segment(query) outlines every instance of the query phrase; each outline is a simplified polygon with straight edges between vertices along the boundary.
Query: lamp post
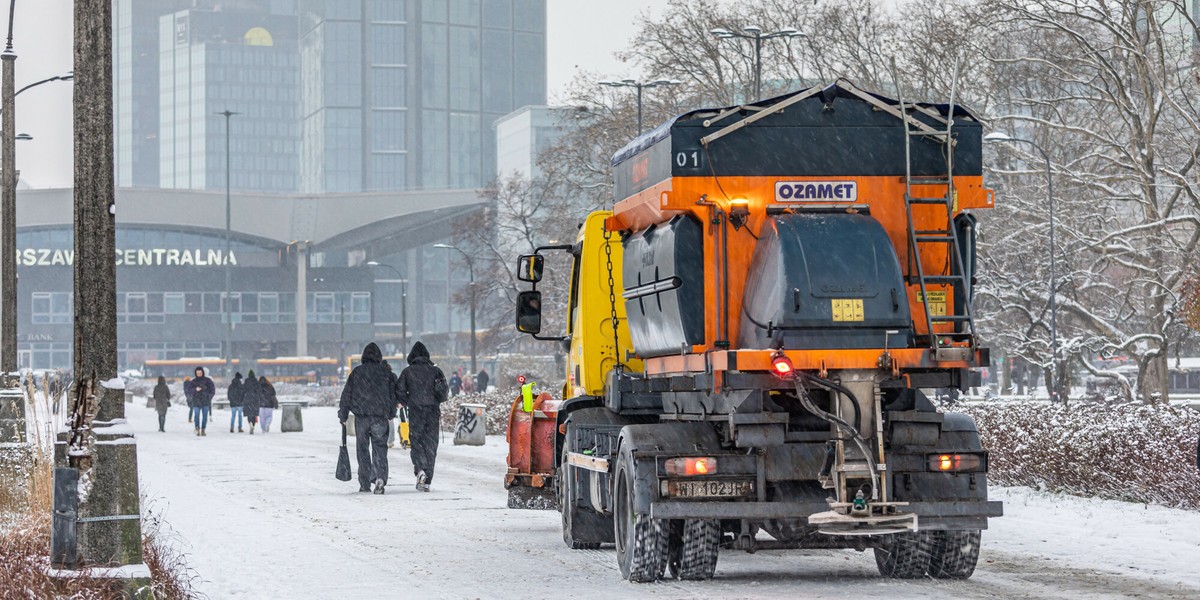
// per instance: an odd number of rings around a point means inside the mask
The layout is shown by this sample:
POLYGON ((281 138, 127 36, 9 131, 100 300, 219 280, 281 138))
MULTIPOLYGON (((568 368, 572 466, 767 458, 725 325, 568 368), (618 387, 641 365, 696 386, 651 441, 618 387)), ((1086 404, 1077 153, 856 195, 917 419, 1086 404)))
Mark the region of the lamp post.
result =
POLYGON ((15 371, 17 367, 17 312, 16 235, 16 190, 18 179, 15 163, 15 142, 33 139, 27 134, 15 134, 15 100, 18 95, 31 88, 55 81, 72 81, 74 76, 72 71, 35 82, 15 90, 15 61, 17 57, 12 44, 13 21, 15 0, 10 3, 9 27, 6 46, 0 57, 3 71, 0 89, 3 125, 0 129, 0 153, 4 154, 0 166, 0 206, 0 235, 3 239, 0 257, 0 286, 3 290, 3 297, 0 301, 0 370, 5 373, 15 371))
POLYGON ((389 269, 395 273, 401 285, 401 307, 402 349, 406 352, 408 348, 407 337, 407 285, 408 281, 396 267, 375 261, 369 261, 365 264, 375 267, 383 267, 389 269))
POLYGON ((600 81, 599 85, 608 87, 619 88, 625 87, 636 89, 637 121, 637 134, 641 135, 643 128, 643 90, 652 88, 679 85, 681 81, 663 79, 647 82, 641 82, 631 79, 626 79, 618 81, 600 81))
MULTIPOLYGON (((470 320, 471 340, 471 374, 476 374, 477 354, 476 323, 476 292, 473 271, 473 258, 467 253, 460 248, 454 245, 444 244, 436 244, 432 247, 444 249, 452 249, 461 253, 466 260, 469 268, 469 284, 471 292, 470 320)), ((448 288, 450 278, 448 273, 448 288)))
POLYGON ((789 38, 802 37, 806 35, 795 28, 790 27, 764 34, 761 27, 754 25, 743 27, 742 32, 736 32, 723 28, 714 28, 709 32, 719 39, 731 39, 736 38, 752 40, 754 48, 754 75, 755 101, 761 99, 761 52, 763 40, 779 38, 789 38))
MULTIPOLYGON (((232 331, 233 327, 232 312, 230 257, 231 251, 231 172, 230 129, 231 117, 240 113, 228 110, 215 113, 225 117, 225 163, 226 168, 225 197, 225 255, 223 260, 225 287, 225 315, 226 319, 225 338, 225 376, 228 377, 231 369, 232 351, 232 331)), ((306 318, 303 314, 297 318, 306 318)))
POLYGON ((1057 300, 1057 291, 1055 278, 1056 266, 1054 213, 1054 197, 1052 183, 1051 163, 1047 153, 1039 144, 1029 140, 1012 137, 1006 133, 997 131, 985 135, 983 140, 990 143, 1017 142, 1028 144, 1037 150, 1042 157, 1045 164, 1045 168, 1047 184, 1047 201, 1049 216, 1049 241, 1050 261, 1049 270, 1050 306, 1051 318, 1050 325, 1052 360, 1050 398, 1052 402, 1058 401, 1059 381, 1057 354, 1058 347, 1056 326, 1057 300))

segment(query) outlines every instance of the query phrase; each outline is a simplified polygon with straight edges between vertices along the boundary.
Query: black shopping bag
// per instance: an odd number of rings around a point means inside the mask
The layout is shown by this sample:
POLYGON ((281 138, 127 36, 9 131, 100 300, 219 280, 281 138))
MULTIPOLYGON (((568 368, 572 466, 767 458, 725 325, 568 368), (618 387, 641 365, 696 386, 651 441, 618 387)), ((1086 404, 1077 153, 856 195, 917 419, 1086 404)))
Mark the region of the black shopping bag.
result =
POLYGON ((345 424, 343 422, 342 427, 342 443, 340 447, 335 477, 341 481, 350 481, 352 478, 350 461, 347 446, 347 433, 345 424))

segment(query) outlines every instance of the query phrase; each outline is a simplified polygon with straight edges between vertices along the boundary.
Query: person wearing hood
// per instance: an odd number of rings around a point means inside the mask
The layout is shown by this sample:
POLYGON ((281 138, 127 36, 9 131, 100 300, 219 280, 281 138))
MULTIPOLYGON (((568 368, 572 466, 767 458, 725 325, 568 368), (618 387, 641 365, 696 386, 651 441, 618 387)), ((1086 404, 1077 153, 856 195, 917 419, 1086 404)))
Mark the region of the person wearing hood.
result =
POLYGON ((206 436, 206 429, 210 411, 212 399, 215 394, 215 386, 212 380, 206 376, 204 368, 198 366, 195 370, 195 376, 188 385, 193 390, 192 401, 196 410, 194 420, 196 436, 206 436))
POLYGON ((408 364, 396 381, 397 396, 399 403, 407 408, 411 446, 410 454, 413 464, 417 490, 428 492, 433 477, 437 451, 441 415, 440 406, 448 397, 449 385, 443 372, 432 361, 425 345, 418 340, 407 357, 408 364))
POLYGON ((383 362, 383 354, 373 341, 364 348, 360 365, 352 370, 344 386, 339 403, 338 418, 344 426, 350 414, 355 416, 356 449, 360 492, 372 491, 370 486, 374 483, 374 494, 383 494, 388 478, 387 446, 389 423, 397 415, 396 377, 383 362))
POLYGON ((165 377, 160 375, 152 394, 156 411, 158 415, 159 428, 159 432, 165 432, 165 423, 167 411, 170 405, 171 393, 170 389, 166 382, 165 377))
POLYGON ((249 424, 249 434, 253 435, 255 428, 259 421, 262 402, 262 395, 258 381, 253 370, 250 370, 242 385, 243 412, 249 424))
POLYGON ((233 434, 236 420, 236 428, 237 432, 243 432, 243 413, 244 394, 242 374, 239 371, 235 375, 227 390, 227 396, 231 410, 230 431, 233 434))
POLYGON ((261 430, 263 434, 268 433, 272 422, 274 410, 279 407, 276 390, 264 374, 258 380, 258 387, 260 394, 260 418, 261 430))

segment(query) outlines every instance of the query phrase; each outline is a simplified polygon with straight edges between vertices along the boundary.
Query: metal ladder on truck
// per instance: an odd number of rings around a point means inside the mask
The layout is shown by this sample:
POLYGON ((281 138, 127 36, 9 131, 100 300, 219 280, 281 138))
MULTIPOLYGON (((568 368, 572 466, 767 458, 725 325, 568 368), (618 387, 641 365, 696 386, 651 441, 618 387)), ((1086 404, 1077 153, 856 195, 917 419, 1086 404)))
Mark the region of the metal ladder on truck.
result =
POLYGON ((937 111, 914 104, 906 104, 898 80, 896 85, 904 132, 906 169, 904 198, 908 225, 910 280, 915 279, 919 285, 926 323, 936 360, 962 359, 963 350, 973 351, 976 333, 970 288, 970 276, 953 220, 957 201, 954 183, 954 121, 958 68, 956 59, 947 114, 944 119, 937 111), (912 149, 914 141, 920 143, 936 142, 940 144, 945 161, 945 174, 913 176, 912 149), (946 244, 949 256, 949 273, 927 275, 921 260, 921 249, 946 244), (945 229, 916 230, 913 216, 914 206, 939 206, 945 209, 945 229), (952 284, 956 293, 961 295, 963 314, 950 314, 941 308, 955 305, 948 294, 941 303, 931 302, 929 286, 952 284), (913 186, 944 186, 945 192, 943 196, 913 196, 913 186), (910 115, 910 110, 930 117, 945 128, 928 127, 910 115), (952 332, 936 333, 933 327, 946 323, 955 324, 952 332), (968 341, 968 348, 953 347, 956 341, 968 341))

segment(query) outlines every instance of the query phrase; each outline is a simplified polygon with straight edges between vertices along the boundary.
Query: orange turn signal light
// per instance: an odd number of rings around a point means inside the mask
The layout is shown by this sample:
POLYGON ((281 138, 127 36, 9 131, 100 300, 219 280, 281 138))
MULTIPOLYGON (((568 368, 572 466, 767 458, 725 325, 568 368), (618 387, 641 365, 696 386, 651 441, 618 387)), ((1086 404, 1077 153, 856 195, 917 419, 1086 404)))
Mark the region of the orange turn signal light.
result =
POLYGON ((710 457, 689 457, 687 458, 678 458, 670 459, 665 462, 665 470, 667 475, 672 476, 697 476, 712 475, 717 473, 717 462, 716 458, 710 457))
POLYGON ((984 456, 979 454, 942 453, 928 456, 928 470, 938 472, 973 472, 986 471, 986 462, 984 456))

